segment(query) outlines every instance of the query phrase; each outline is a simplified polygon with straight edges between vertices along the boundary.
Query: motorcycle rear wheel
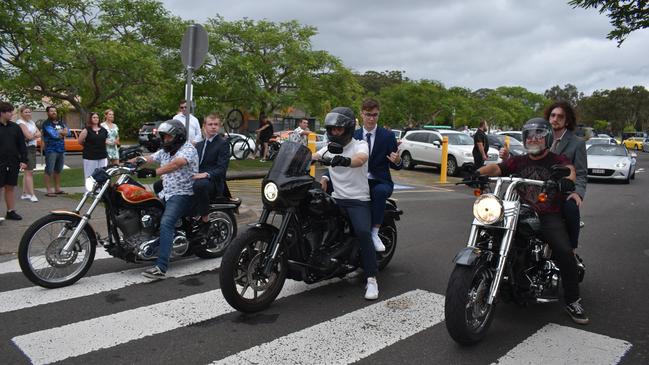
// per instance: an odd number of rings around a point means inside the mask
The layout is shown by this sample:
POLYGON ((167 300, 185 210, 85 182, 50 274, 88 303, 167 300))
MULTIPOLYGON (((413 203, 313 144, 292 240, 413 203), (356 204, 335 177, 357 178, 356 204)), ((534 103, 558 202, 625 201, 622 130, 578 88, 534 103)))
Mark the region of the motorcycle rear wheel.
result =
POLYGON ((230 211, 217 210, 209 213, 209 217, 211 224, 208 233, 208 241, 206 245, 197 246, 194 252, 197 257, 209 259, 222 256, 225 251, 237 234, 237 225, 235 215, 230 211))
POLYGON ((474 266, 466 266, 456 265, 450 277, 445 299, 445 323, 450 336, 457 342, 463 345, 472 345, 482 340, 486 334, 494 317, 495 303, 491 305, 487 304, 488 294, 493 278, 493 271, 484 263, 480 263, 474 266))
POLYGON ((386 219, 381 226, 378 233, 379 236, 386 249, 384 252, 376 252, 378 267, 379 270, 383 270, 387 266, 391 260, 396 250, 397 242, 397 231, 395 221, 391 219, 386 219))
POLYGON ((57 288, 71 285, 83 277, 90 268, 94 259, 96 247, 96 237, 91 227, 87 225, 78 237, 72 252, 62 255, 60 251, 74 231, 80 221, 79 217, 50 214, 34 222, 25 232, 19 245, 18 258, 21 269, 25 276, 34 284, 47 288, 57 288))
POLYGON ((278 261, 269 278, 263 274, 263 258, 271 253, 267 252, 273 238, 273 233, 270 229, 256 228, 250 228, 233 242, 226 251, 221 263, 220 276, 220 285, 223 296, 232 307, 242 312, 249 313, 257 312, 266 309, 275 299, 279 294, 284 284, 287 273, 287 260, 280 249, 278 261))

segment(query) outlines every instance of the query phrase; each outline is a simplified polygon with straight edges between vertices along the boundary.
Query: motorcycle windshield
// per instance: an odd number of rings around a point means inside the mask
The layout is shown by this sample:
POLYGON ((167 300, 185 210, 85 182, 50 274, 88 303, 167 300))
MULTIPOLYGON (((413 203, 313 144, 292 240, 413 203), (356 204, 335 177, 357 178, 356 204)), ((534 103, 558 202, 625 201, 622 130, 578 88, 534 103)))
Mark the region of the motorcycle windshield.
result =
POLYGON ((282 145, 267 175, 267 179, 272 180, 283 180, 284 177, 298 177, 308 175, 311 159, 311 151, 306 147, 300 143, 285 141, 282 145))

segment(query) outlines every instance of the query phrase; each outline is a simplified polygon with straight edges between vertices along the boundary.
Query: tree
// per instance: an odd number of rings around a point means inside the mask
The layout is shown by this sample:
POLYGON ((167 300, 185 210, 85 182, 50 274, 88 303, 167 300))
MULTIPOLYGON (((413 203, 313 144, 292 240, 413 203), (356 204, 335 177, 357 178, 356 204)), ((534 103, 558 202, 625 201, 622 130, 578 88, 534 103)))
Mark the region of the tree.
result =
POLYGON ((229 22, 219 16, 209 20, 206 26, 210 38, 209 58, 203 69, 198 72, 196 93, 216 104, 225 104, 268 114, 288 107, 305 106, 314 114, 323 114, 326 108, 339 105, 351 105, 360 91, 360 87, 349 70, 345 68, 340 60, 324 51, 312 50, 311 39, 316 33, 315 27, 301 25, 296 20, 276 23, 265 20, 256 21, 247 19, 229 22))
POLYGON ((580 7, 585 9, 592 8, 598 9, 601 14, 606 12, 614 29, 608 33, 607 38, 618 42, 619 48, 626 38, 631 32, 649 27, 649 2, 644 0, 571 0, 567 3, 575 8, 580 7))
POLYGON ((30 100, 38 102, 47 97, 58 105, 65 102, 77 109, 84 120, 88 111, 108 107, 116 108, 118 117, 122 117, 121 110, 127 110, 131 113, 149 113, 153 109, 152 100, 160 100, 161 90, 168 90, 180 71, 177 50, 184 24, 177 18, 171 17, 159 2, 148 0, 80 0, 46 1, 15 0, 2 3, 0 7, 0 84, 5 94, 13 100, 30 100))
POLYGON ((551 101, 563 100, 568 102, 574 106, 578 105, 580 99, 584 97, 583 92, 579 92, 576 86, 571 84, 566 84, 562 89, 558 84, 549 89, 544 92, 545 97, 551 101))
POLYGON ((649 91, 643 86, 635 86, 631 88, 620 87, 614 90, 597 90, 590 96, 583 99, 580 103, 578 110, 580 117, 580 121, 588 125, 594 125, 596 120, 605 120, 609 122, 614 133, 620 132, 629 126, 637 130, 641 130, 647 125, 649 125, 649 91))
POLYGON ((364 88, 366 95, 378 95, 383 88, 404 82, 410 81, 405 75, 404 77, 405 71, 398 71, 400 70, 390 71, 387 70, 382 72, 371 71, 367 71, 363 74, 357 74, 356 77, 361 86, 364 88))

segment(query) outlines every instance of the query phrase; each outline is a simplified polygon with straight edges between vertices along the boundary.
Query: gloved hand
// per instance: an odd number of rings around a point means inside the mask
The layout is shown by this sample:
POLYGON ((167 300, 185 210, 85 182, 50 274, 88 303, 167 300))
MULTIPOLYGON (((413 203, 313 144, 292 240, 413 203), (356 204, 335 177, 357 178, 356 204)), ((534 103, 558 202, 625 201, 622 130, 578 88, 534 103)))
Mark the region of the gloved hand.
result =
POLYGON ((337 155, 332 158, 330 167, 331 166, 333 167, 337 166, 341 166, 346 167, 351 165, 351 158, 346 157, 339 155, 337 155))
POLYGON ((137 170, 137 177, 140 178, 156 177, 156 171, 155 169, 147 168, 144 168, 137 170))
POLYGON ((561 193, 569 193, 574 191, 575 189, 575 183, 571 180, 567 178, 561 178, 558 182, 558 188, 561 193))

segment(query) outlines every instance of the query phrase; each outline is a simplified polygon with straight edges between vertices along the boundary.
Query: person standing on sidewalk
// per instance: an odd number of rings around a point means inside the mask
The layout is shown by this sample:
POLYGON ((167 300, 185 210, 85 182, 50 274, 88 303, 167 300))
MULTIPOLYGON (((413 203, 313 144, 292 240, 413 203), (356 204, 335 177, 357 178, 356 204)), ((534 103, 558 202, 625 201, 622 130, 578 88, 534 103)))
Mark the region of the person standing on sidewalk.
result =
POLYGON ((472 153, 473 155, 475 168, 479 168, 483 166, 488 157, 487 153, 489 148, 489 144, 488 139, 486 135, 486 131, 488 130, 488 123, 484 120, 479 122, 479 126, 474 135, 474 147, 472 153))
POLYGON ((83 159, 84 177, 87 178, 98 168, 102 168, 107 166, 107 156, 108 158, 106 143, 108 136, 108 131, 100 125, 99 113, 91 112, 86 126, 79 135, 78 141, 83 147, 83 159))
POLYGON ((42 127, 43 141, 45 145, 45 159, 44 180, 47 192, 45 196, 52 197, 66 193, 61 190, 60 181, 60 175, 63 169, 64 165, 65 143, 64 145, 65 138, 69 131, 67 125, 61 120, 56 119, 58 116, 56 107, 49 105, 46 109, 48 119, 44 121, 42 127), (54 181, 54 189, 52 189, 52 176, 54 181))
POLYGON ((7 210, 5 218, 11 220, 22 220, 21 216, 17 214, 15 210, 14 191, 18 179, 19 169, 25 169, 27 166, 27 149, 25 143, 25 138, 20 127, 11 121, 14 109, 12 105, 6 102, 0 102, 0 189, 4 189, 4 193, 7 210))
MULTIPOLYGON (((187 135, 187 141, 196 146, 197 143, 203 140, 201 132, 201 127, 198 119, 192 114, 190 114, 189 121, 189 129, 187 135)), ((177 120, 183 123, 183 125, 186 125, 186 121, 185 114, 187 107, 187 101, 183 99, 179 103, 179 109, 177 113, 172 119, 177 120)))
POLYGON ((108 137, 106 141, 106 148, 108 156, 108 164, 115 165, 119 164, 119 150, 118 150, 120 143, 119 134, 119 130, 118 126, 114 122, 114 111, 111 109, 107 109, 104 113, 104 122, 100 125, 108 131, 108 137))
POLYGON ((302 119, 298 124, 298 125, 289 136, 289 141, 300 143, 307 147, 308 144, 308 136, 311 132, 308 127, 308 119, 302 119))
POLYGON ((36 152, 37 144, 36 140, 41 137, 41 134, 34 122, 32 120, 32 111, 30 107, 26 106, 22 106, 19 110, 20 118, 16 122, 22 130, 24 136, 27 149, 27 166, 24 170, 23 175, 23 186, 21 198, 23 200, 29 200, 32 202, 38 202, 38 198, 35 196, 33 181, 33 171, 36 165, 36 152))

